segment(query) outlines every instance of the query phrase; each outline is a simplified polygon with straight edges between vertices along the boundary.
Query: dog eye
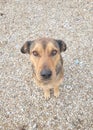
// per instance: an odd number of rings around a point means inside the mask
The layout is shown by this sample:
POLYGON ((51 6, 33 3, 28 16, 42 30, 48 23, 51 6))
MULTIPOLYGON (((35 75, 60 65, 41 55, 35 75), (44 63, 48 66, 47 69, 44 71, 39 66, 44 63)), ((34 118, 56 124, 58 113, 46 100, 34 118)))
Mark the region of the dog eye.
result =
POLYGON ((57 54, 57 50, 52 50, 51 55, 54 56, 57 54))
POLYGON ((36 51, 34 51, 32 52, 34 56, 39 56, 38 52, 36 51))

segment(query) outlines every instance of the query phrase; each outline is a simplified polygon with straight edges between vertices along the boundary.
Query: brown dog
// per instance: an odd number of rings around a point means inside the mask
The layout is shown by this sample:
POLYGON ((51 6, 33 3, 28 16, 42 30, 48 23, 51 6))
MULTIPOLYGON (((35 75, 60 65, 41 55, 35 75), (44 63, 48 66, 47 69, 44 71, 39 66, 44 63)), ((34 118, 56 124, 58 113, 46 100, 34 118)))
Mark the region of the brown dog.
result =
POLYGON ((66 44, 61 40, 57 40, 49 38, 42 38, 32 41, 27 41, 23 46, 21 49, 22 54, 23 53, 27 53, 30 54, 30 59, 32 63, 33 68, 36 82, 38 86, 42 88, 44 91, 44 96, 46 99, 50 98, 50 89, 53 88, 54 88, 54 96, 58 97, 59 95, 59 86, 61 83, 63 79, 63 60, 61 56, 61 52, 66 50, 66 44))

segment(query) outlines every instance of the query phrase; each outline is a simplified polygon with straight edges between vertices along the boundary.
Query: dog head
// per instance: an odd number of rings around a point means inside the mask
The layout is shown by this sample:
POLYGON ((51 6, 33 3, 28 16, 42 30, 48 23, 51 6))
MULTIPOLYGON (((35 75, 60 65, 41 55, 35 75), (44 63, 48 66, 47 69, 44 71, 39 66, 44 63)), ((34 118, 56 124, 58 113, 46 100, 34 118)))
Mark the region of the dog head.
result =
MULTIPOLYGON (((55 78, 56 78, 57 73, 57 69, 56 69, 59 63, 61 62, 61 66, 62 68, 62 63, 61 52, 66 50, 66 44, 61 40, 57 40, 49 38, 40 38, 42 39, 38 39, 33 41, 27 41, 23 46, 21 49, 21 52, 25 54, 27 53, 30 54, 30 59, 34 68, 35 76, 36 74, 36 79, 40 82, 45 82, 45 83, 50 81, 55 78)), ((60 73, 60 70, 59 71, 60 73)))

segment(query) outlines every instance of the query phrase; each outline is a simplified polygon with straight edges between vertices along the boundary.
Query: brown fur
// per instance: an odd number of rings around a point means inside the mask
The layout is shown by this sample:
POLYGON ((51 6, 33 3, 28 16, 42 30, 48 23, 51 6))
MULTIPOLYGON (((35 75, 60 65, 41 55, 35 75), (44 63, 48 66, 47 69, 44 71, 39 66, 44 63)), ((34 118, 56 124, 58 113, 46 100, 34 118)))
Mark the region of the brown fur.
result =
POLYGON ((50 98, 50 89, 53 88, 54 88, 54 96, 58 97, 59 95, 59 86, 61 83, 63 79, 63 60, 61 56, 61 52, 66 50, 66 44, 61 40, 57 40, 49 38, 40 38, 42 39, 37 39, 33 41, 27 41, 23 46, 21 49, 21 52, 24 53, 29 53, 30 55, 30 59, 32 63, 34 71, 34 73, 37 85, 43 89, 45 98, 47 99, 50 98), (52 74, 51 78, 50 78, 46 80, 42 79, 42 75, 41 77, 40 72, 44 69, 46 69, 47 67, 50 71, 51 69, 52 74), (56 52, 58 53, 54 54, 56 50, 56 52))

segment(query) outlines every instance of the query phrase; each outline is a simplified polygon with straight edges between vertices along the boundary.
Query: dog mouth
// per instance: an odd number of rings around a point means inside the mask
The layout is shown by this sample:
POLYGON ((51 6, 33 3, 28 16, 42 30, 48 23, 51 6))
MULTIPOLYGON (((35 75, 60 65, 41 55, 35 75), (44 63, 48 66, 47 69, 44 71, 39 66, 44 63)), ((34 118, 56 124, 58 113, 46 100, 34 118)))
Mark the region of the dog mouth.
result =
POLYGON ((51 78, 49 79, 42 79, 42 82, 47 83, 51 82, 52 79, 51 78))
POLYGON ((39 78, 38 81, 40 83, 46 84, 50 83, 52 79, 50 77, 49 79, 39 78))

